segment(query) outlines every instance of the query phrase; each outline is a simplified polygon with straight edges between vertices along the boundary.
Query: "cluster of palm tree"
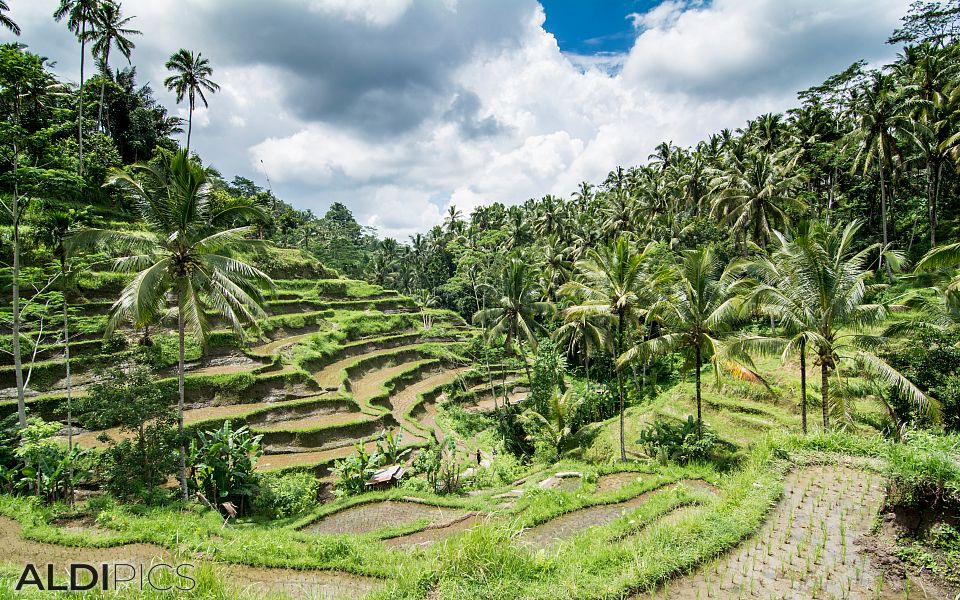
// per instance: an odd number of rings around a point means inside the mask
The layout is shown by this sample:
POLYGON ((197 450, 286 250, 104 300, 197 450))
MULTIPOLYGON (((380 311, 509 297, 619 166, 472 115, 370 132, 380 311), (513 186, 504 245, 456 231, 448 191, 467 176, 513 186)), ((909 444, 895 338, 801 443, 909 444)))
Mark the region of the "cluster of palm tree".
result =
POLYGON ((702 437, 701 373, 708 363, 719 386, 721 372, 729 369, 734 376, 767 385, 752 363, 755 355, 772 354, 787 360, 798 356, 801 374, 800 406, 803 432, 807 433, 807 356, 819 367, 823 430, 829 429, 832 407, 831 380, 842 372, 842 365, 874 379, 909 400, 917 412, 936 419, 939 405, 879 356, 888 338, 872 331, 886 321, 892 307, 875 301, 874 267, 881 255, 894 271, 903 265, 903 256, 878 243, 858 249, 855 244, 863 223, 855 221, 830 227, 821 222, 805 222, 787 234, 773 232, 769 252, 726 260, 711 246, 674 252, 663 243, 641 245, 626 235, 620 235, 577 260, 571 279, 559 289, 557 302, 548 301, 544 292, 538 293, 523 261, 511 258, 493 306, 475 314, 475 321, 485 326, 490 342, 502 343, 508 352, 519 338, 535 349, 538 335, 549 332, 542 317, 558 313, 563 323, 551 334, 569 347, 571 356, 587 366, 594 351, 606 352, 614 359, 619 408, 621 457, 625 459, 624 420, 626 369, 646 365, 657 358, 681 353, 687 369, 694 371, 697 434, 702 437), (750 322, 765 322, 768 317, 774 328, 766 335, 747 333, 750 322))
MULTIPOLYGON (((82 176, 83 167, 85 68, 88 42, 101 72, 99 104, 97 122, 106 131, 108 120, 105 113, 107 85, 115 82, 116 78, 110 67, 111 50, 116 49, 130 64, 132 51, 135 47, 132 37, 142 33, 130 27, 133 17, 123 17, 121 3, 116 0, 62 0, 53 15, 57 22, 66 19, 67 28, 77 37, 80 44, 80 74, 78 90, 77 121, 77 133, 79 152, 79 168, 82 176)), ((188 100, 188 126, 186 147, 189 151, 192 130, 192 119, 198 97, 206 108, 208 103, 205 93, 213 93, 219 90, 219 85, 210 79, 213 72, 208 59, 197 53, 182 48, 172 55, 165 65, 173 74, 164 81, 165 86, 176 95, 177 103, 188 100)), ((9 9, 5 3, 0 5, 0 22, 19 36, 19 27, 2 12, 9 9)))

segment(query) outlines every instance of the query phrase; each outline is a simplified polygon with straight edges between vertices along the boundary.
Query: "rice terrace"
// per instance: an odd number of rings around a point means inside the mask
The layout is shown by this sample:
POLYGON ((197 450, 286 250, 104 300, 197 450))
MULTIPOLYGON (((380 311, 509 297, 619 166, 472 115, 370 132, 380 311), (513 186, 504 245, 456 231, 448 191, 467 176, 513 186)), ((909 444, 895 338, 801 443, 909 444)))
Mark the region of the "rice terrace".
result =
POLYGON ((960 1, 850 0, 602 0, 416 0, 296 1, 0 0, 0 598, 741 599, 960 600, 960 1))

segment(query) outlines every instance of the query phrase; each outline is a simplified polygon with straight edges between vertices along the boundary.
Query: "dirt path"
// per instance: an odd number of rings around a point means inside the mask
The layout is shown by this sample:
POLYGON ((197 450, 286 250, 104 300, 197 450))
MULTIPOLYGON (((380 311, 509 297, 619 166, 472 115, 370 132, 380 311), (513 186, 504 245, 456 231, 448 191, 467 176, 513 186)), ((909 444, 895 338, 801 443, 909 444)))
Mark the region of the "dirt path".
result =
POLYGON ((455 369, 442 369, 407 386, 390 397, 390 402, 394 416, 398 421, 402 421, 407 411, 418 401, 420 394, 431 390, 454 381, 463 373, 469 370, 467 367, 455 369))
MULTIPOLYGON (((885 579, 884 574, 874 567, 858 543, 859 538, 870 530, 873 519, 883 500, 883 482, 880 476, 845 466, 817 466, 793 472, 786 478, 784 496, 760 532, 712 565, 708 565, 693 575, 672 581, 658 591, 656 598, 685 599, 726 598, 821 598, 915 600, 927 597, 918 586, 906 591, 900 582, 885 579)), ((646 599, 649 595, 645 593, 635 597, 646 599)))
MULTIPOLYGON (((214 406, 184 410, 184 424, 188 425, 207 420, 234 418, 262 408, 279 406, 283 403, 273 402, 263 402, 214 406)), ((84 448, 105 448, 108 444, 97 439, 102 433, 115 440, 132 439, 134 434, 121 432, 119 428, 115 427, 100 431, 88 431, 74 436, 74 443, 84 448)), ((345 413, 352 416, 356 419, 356 413, 345 413)))
POLYGON ((298 418, 293 418, 285 420, 279 420, 261 424, 253 425, 253 429, 260 432, 305 430, 325 426, 341 425, 357 421, 361 414, 357 412, 334 412, 319 410, 317 414, 308 415, 298 418))
MULTIPOLYGON (((103 564, 125 563, 137 565, 147 565, 161 563, 174 564, 182 562, 196 562, 186 558, 176 559, 169 550, 155 545, 138 543, 106 548, 78 548, 25 540, 20 536, 21 526, 11 519, 0 517, 0 546, 6 549, 3 559, 18 568, 27 563, 37 564, 41 574, 45 576, 43 565, 51 563, 66 577, 65 567, 71 563, 103 564)), ((223 580, 250 593, 257 595, 284 593, 296 598, 360 598, 371 593, 384 584, 378 579, 339 572, 317 570, 303 571, 288 569, 259 568, 219 563, 214 564, 223 580)))
POLYGON ((361 407, 365 407, 369 410, 378 410, 369 405, 369 401, 381 393, 383 385, 392 378, 418 367, 430 363, 433 359, 426 359, 422 360, 412 360, 395 365, 377 369, 363 375, 351 383, 351 391, 355 399, 361 407))
POLYGON ((671 491, 681 484, 689 488, 713 492, 713 488, 703 482, 694 480, 682 480, 676 484, 669 484, 641 494, 623 502, 588 507, 564 514, 540 525, 523 531, 519 537, 522 543, 533 546, 543 547, 564 539, 567 539, 592 527, 608 524, 642 505, 655 495, 671 491))
POLYGON ((304 528, 303 531, 311 533, 340 534, 360 534, 369 533, 383 528, 407 525, 423 520, 428 520, 428 525, 441 525, 464 518, 469 513, 462 509, 440 507, 411 502, 389 500, 364 504, 339 511, 325 517, 304 528))
MULTIPOLYGON (((293 466, 312 465, 321 464, 333 459, 344 458, 355 452, 353 446, 345 446, 321 451, 275 454, 264 454, 258 461, 255 468, 259 471, 267 471, 281 469, 293 466)), ((369 452, 376 448, 375 442, 366 442, 363 447, 369 452)))
POLYGON ((283 337, 273 341, 257 346, 249 348, 249 352, 254 355, 270 357, 286 347, 305 341, 312 336, 319 332, 321 328, 317 328, 317 330, 301 334, 283 337))
POLYGON ((475 513, 467 513, 461 517, 442 523, 433 525, 421 531, 406 535, 387 539, 383 541, 386 546, 396 548, 425 547, 437 541, 444 539, 462 531, 469 529, 486 517, 475 513))
POLYGON ((362 360, 366 360, 379 356, 391 354, 408 350, 415 349, 416 345, 382 348, 365 353, 345 357, 324 367, 314 375, 314 378, 323 389, 339 388, 342 382, 342 371, 346 368, 362 360))

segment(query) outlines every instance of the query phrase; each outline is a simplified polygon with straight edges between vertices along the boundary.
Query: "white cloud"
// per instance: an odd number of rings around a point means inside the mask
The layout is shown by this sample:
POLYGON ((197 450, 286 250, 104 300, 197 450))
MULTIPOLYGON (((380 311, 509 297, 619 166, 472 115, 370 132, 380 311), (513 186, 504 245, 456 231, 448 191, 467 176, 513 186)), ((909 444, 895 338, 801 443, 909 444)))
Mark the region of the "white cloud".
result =
MULTIPOLYGON (((544 12, 534 0, 490 0, 476 4, 463 0, 312 0, 308 8, 294 0, 279 0, 265 9, 256 3, 187 0, 197 17, 186 24, 150 0, 125 0, 124 7, 146 35, 139 40, 134 59, 157 90, 165 73, 162 61, 179 46, 203 50, 213 63, 221 92, 210 98, 210 109, 195 112, 192 146, 226 175, 266 173, 278 194, 295 205, 322 213, 334 200, 346 203, 363 223, 378 227, 382 234, 402 237, 440 222, 450 203, 465 212, 491 202, 517 203, 546 193, 569 194, 581 180, 600 181, 614 166, 642 163, 660 140, 689 145, 724 127, 737 127, 759 113, 784 110, 793 104, 796 91, 817 83, 861 57, 875 62, 892 58, 895 49, 883 44, 909 0, 667 0, 646 13, 631 15, 638 38, 628 54, 585 58, 562 54, 553 35, 543 30, 544 12)), ((24 27, 24 39, 60 62, 61 73, 76 69, 76 47, 63 26, 48 19, 57 0, 39 0, 28 8, 18 3, 10 14, 24 27)), ((158 96, 173 109, 173 97, 159 88, 158 96)))

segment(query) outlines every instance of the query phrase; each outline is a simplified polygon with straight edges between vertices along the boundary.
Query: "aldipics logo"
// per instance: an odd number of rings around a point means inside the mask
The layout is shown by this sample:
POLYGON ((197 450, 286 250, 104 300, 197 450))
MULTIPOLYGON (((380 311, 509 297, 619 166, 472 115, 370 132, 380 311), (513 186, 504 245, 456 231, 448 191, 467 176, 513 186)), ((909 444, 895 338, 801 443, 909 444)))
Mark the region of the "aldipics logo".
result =
POLYGON ((186 592, 192 590, 196 585, 196 581, 192 576, 194 565, 187 563, 172 565, 165 563, 154 563, 147 565, 118 562, 97 564, 73 563, 58 572, 54 564, 38 565, 27 563, 15 586, 16 591, 30 590, 45 591, 84 591, 97 589, 105 591, 133 588, 145 590, 170 591, 174 590, 186 592))

